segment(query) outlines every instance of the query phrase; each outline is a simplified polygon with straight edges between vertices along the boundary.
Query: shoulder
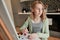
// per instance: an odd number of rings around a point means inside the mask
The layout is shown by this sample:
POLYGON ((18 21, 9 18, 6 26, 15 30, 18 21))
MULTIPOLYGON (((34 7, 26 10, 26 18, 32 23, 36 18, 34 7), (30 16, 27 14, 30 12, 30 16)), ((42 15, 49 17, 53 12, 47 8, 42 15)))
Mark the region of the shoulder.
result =
POLYGON ((49 24, 49 21, 47 17, 43 22, 45 24, 49 24))
POLYGON ((30 21, 31 19, 29 15, 26 20, 26 21, 30 21))
POLYGON ((44 22, 48 21, 48 18, 44 18, 46 19, 42 21, 44 22))
POLYGON ((29 15, 27 19, 30 20, 31 19, 29 15))

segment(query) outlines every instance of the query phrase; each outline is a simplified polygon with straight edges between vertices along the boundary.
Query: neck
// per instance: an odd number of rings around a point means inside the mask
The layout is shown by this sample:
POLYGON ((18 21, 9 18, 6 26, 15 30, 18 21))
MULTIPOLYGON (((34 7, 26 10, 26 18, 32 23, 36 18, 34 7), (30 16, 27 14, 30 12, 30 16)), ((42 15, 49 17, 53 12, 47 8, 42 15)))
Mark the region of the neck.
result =
POLYGON ((34 17, 32 14, 30 16, 32 20, 36 23, 39 23, 41 20, 41 18, 37 16, 34 17))
POLYGON ((39 17, 36 17, 33 19, 37 21, 40 20, 42 19, 39 17))
POLYGON ((41 19, 40 17, 36 17, 34 18, 33 16, 33 21, 37 23, 38 23, 42 20, 41 19))
POLYGON ((35 16, 34 19, 40 19, 40 16, 35 16))
POLYGON ((30 16, 32 19, 33 20, 36 22, 37 21, 41 21, 41 20, 40 16, 34 16, 32 13, 30 16))

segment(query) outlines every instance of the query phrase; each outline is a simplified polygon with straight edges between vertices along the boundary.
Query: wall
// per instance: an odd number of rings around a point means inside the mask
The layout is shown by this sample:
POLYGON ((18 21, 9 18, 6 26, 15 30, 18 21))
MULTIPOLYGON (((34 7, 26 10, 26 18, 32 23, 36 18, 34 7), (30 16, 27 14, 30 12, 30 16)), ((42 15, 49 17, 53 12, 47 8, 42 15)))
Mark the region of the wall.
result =
POLYGON ((4 0, 4 2, 5 2, 9 12, 12 19, 13 21, 13 14, 11 4, 11 0, 4 0))
POLYGON ((20 15, 17 13, 21 11, 20 0, 11 0, 12 7, 13 11, 14 20, 15 24, 15 26, 21 26, 27 17, 27 15, 20 15))

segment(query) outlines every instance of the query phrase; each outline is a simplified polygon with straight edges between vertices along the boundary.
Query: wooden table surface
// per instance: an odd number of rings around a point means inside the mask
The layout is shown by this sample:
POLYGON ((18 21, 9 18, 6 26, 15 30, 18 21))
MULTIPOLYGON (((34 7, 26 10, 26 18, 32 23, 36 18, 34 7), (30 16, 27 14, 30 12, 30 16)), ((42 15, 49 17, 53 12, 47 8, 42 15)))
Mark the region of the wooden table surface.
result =
POLYGON ((48 40, 60 40, 60 38, 54 37, 49 37, 48 40))

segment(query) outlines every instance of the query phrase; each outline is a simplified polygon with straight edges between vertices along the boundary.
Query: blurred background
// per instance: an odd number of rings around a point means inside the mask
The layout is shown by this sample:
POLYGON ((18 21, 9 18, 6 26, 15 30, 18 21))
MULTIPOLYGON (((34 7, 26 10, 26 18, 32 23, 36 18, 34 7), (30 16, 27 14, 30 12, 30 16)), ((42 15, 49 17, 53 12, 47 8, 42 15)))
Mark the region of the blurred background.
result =
MULTIPOLYGON (((11 21, 13 21, 14 25, 18 33, 19 32, 19 27, 21 27, 21 25, 23 25, 24 22, 25 22, 26 19, 27 19, 27 17, 30 15, 30 6, 32 2, 36 0, 4 0, 5 3, 6 3, 7 9, 11 18, 11 21)), ((47 9, 46 11, 47 11, 47 14, 46 14, 49 20, 49 30, 50 30, 50 37, 49 40, 60 40, 60 0, 41 0, 46 5, 47 9)), ((11 33, 11 35, 13 35, 13 33, 12 30, 14 29, 11 24, 9 24, 11 22, 7 20, 10 20, 8 17, 9 17, 6 13, 4 8, 5 8, 5 6, 3 6, 3 4, 2 4, 2 0, 0 0, 0 4, 1 6, 0 6, 0 19, 2 19, 5 24, 7 28, 7 30, 9 30, 10 33, 11 33), (12 28, 12 30, 10 30, 12 28), (9 24, 9 25, 8 24, 9 24), (11 25, 11 26, 10 26, 11 25), (11 33, 12 32, 12 33, 11 33)), ((1 35, 3 32, 1 31, 1 35)), ((3 30, 2 28, 0 30, 3 30)), ((5 38, 6 40, 9 40, 5 38)), ((13 36, 15 38, 15 37, 13 36)), ((39 1, 40 1, 40 0, 39 1)), ((0 25, 1 26, 1 25, 0 25)), ((15 33, 15 32, 14 32, 15 33)), ((16 36, 16 35, 15 36, 16 36)), ((5 37, 5 36, 4 36, 5 37)))

